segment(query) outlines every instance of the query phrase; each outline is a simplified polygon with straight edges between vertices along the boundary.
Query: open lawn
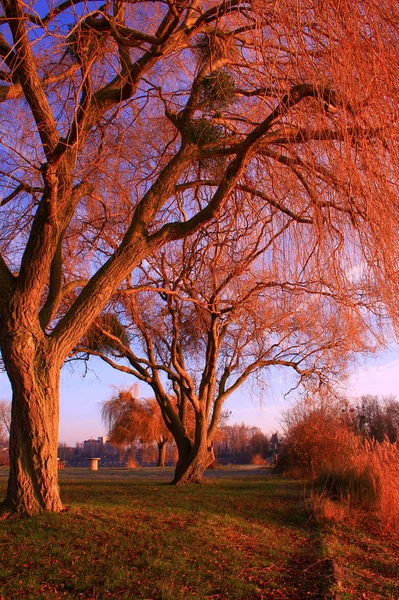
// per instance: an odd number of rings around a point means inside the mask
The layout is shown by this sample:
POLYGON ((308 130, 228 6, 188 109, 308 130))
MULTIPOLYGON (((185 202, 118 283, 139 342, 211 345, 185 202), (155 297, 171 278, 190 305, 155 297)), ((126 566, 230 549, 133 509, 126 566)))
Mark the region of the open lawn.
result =
MULTIPOLYGON (((381 532, 375 523, 355 529, 346 526, 324 529, 310 516, 305 500, 303 483, 269 475, 267 470, 229 469, 208 472, 203 485, 178 488, 166 484, 172 472, 152 469, 90 471, 81 469, 69 469, 59 473, 62 497, 69 510, 59 515, 43 515, 34 519, 4 518, 0 519, 0 600, 12 599, 103 598, 180 600, 231 599, 332 599, 338 590, 342 599, 399 599, 398 539, 381 532), (339 570, 333 569, 336 557, 339 570)), ((0 495, 4 497, 7 471, 0 468, 0 495)))

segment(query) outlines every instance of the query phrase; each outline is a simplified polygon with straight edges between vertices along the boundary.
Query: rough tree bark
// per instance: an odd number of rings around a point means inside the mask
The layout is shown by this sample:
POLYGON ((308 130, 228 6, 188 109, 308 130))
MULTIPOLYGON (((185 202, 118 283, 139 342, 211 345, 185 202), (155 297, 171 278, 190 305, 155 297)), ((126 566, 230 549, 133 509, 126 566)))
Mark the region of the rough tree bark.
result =
POLYGON ((194 444, 189 452, 179 452, 179 457, 176 465, 174 478, 172 483, 175 485, 180 485, 194 483, 201 483, 205 471, 215 460, 212 447, 207 443, 205 439, 200 446, 194 444))
POLYGON ((14 334, 14 341, 11 345, 4 344, 2 350, 3 358, 12 387, 13 396, 12 403, 12 414, 9 449, 10 455, 10 472, 7 492, 4 508, 30 516, 43 511, 60 512, 63 507, 59 496, 57 457, 59 409, 59 378, 60 366, 49 351, 44 335, 35 335, 25 328, 14 334))
POLYGON ((172 484, 179 485, 194 483, 201 483, 205 471, 214 461, 214 456, 212 444, 208 439, 207 430, 207 418, 205 414, 199 413, 196 416, 195 440, 191 443, 186 437, 186 443, 182 444, 178 444, 178 460, 176 465, 174 478, 172 484))

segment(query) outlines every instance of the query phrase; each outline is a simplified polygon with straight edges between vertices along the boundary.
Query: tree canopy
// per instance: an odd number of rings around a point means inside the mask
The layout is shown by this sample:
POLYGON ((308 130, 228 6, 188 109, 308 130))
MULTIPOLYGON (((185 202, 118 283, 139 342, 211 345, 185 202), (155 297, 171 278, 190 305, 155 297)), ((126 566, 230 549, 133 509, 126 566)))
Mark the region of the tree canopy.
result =
POLYGON ((366 301, 355 300, 358 289, 348 281, 344 292, 336 289, 327 271, 321 273, 309 247, 296 243, 302 227, 291 219, 281 221, 268 206, 257 207, 257 220, 250 222, 254 203, 236 204, 234 213, 223 216, 185 241, 172 243, 147 259, 132 276, 130 286, 123 288, 107 309, 115 311, 100 315, 75 351, 96 355, 115 368, 128 373, 151 386, 167 426, 174 436, 180 454, 175 477, 175 483, 200 480, 208 462, 213 462, 212 448, 224 403, 249 378, 268 382, 272 367, 283 367, 293 370, 298 382, 319 386, 332 380, 342 372, 352 352, 363 349, 370 339, 366 334, 369 321, 362 312, 367 305, 366 301), (187 413, 195 415, 195 425, 187 427, 187 413), (295 261, 291 262, 291 251, 296 246, 295 261), (284 254, 279 252, 282 246, 286 247, 284 254))
POLYGON ((329 274, 328 283, 318 279, 316 294, 341 293, 351 280, 349 299, 356 305, 363 301, 378 314, 385 301, 395 311, 398 204, 397 198, 398 8, 391 1, 273 2, 262 0, 112 2, 105 4, 75 0, 41 3, 3 0, 0 18, 0 107, 2 124, 0 185, 2 218, 0 225, 0 343, 4 363, 14 391, 10 443, 11 467, 6 504, 25 513, 62 509, 57 486, 58 381, 61 365, 108 302, 122 287, 129 287, 132 271, 166 243, 190 236, 207 223, 235 210, 237 203, 252 203, 254 220, 265 205, 274 221, 299 225, 296 240, 275 249, 276 256, 287 251, 292 266, 305 245, 315 266, 329 274))

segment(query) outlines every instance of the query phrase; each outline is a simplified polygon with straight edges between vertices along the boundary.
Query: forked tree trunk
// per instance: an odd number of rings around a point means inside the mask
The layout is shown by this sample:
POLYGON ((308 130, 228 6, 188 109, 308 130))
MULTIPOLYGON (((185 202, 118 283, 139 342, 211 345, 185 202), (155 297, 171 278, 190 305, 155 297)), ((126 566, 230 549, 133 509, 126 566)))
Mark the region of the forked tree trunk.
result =
POLYGON ((38 351, 37 340, 30 334, 22 336, 19 344, 13 344, 12 352, 5 346, 3 350, 3 358, 13 390, 12 413, 10 436, 10 471, 5 505, 6 509, 31 516, 44 511, 60 512, 63 508, 59 493, 57 456, 59 413, 59 377, 60 365, 49 357, 43 347, 38 351))
POLYGON ((157 443, 158 449, 158 458, 157 467, 164 467, 165 465, 166 451, 166 441, 161 441, 157 443))
POLYGON ((201 483, 204 472, 214 461, 213 443, 208 440, 208 416, 204 410, 197 412, 195 416, 195 434, 193 443, 187 436, 179 444, 179 440, 175 438, 176 443, 178 450, 178 461, 176 465, 174 479, 172 483, 176 485, 195 483, 201 483))
POLYGON ((187 452, 179 452, 179 458, 176 466, 173 484, 178 485, 194 483, 200 483, 205 471, 214 461, 214 457, 213 448, 208 446, 206 440, 199 445, 193 445, 191 449, 187 452))

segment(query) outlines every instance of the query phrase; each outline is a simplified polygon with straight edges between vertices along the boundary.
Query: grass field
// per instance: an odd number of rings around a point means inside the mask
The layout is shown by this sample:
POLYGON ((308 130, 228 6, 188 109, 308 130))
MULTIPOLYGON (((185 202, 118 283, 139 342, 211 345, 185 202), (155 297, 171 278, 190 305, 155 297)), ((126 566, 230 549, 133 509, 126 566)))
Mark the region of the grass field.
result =
MULTIPOLYGON (((68 509, 60 515, 43 515, 34 519, 4 518, 0 519, 0 600, 25 599, 86 598, 158 599, 169 600, 192 599, 313 599, 332 598, 338 590, 342 599, 399 599, 398 539, 381 532, 376 524, 357 525, 357 530, 345 526, 323 529, 310 515, 305 501, 303 483, 268 475, 267 471, 229 470, 212 472, 201 486, 178 488, 166 484, 171 472, 150 469, 89 472, 85 470, 71 469, 60 473, 61 496, 68 509), (339 583, 333 576, 334 557, 339 565, 339 583)), ((0 469, 0 496, 4 495, 7 472, 0 469)))

